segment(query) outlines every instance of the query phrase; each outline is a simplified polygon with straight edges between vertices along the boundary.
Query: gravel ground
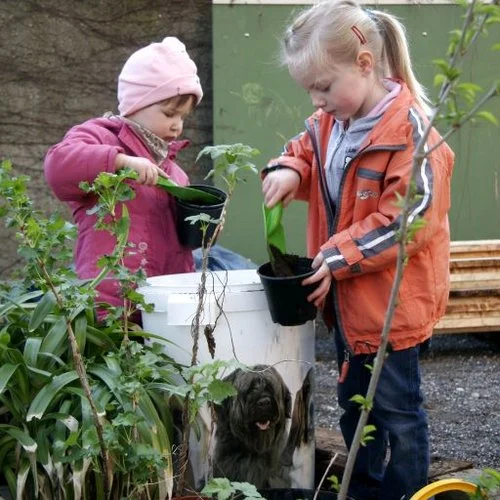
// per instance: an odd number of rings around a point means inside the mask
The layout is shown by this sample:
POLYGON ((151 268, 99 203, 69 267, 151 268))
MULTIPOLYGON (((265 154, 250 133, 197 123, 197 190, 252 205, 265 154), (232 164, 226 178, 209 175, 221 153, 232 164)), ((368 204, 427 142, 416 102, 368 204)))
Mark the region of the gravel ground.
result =
MULTIPOLYGON (((429 351, 421 357, 422 385, 430 427, 431 453, 434 458, 464 460, 471 462, 477 468, 492 467, 500 470, 500 332, 493 334, 477 334, 437 335, 433 337, 429 351)), ((338 430, 338 423, 340 412, 336 399, 336 382, 338 374, 332 338, 320 324, 317 332, 316 347, 317 356, 316 369, 315 417, 317 426, 338 430)))

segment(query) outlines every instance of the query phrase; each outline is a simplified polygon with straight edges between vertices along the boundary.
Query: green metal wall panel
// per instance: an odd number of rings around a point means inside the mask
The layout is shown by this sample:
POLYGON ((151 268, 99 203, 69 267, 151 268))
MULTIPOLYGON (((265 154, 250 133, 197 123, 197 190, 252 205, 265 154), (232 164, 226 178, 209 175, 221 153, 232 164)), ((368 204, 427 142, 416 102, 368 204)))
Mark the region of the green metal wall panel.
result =
MULTIPOLYGON (((280 152, 286 139, 303 130, 304 119, 313 111, 308 96, 290 78, 285 68, 280 68, 277 62, 278 39, 293 11, 301 7, 280 5, 213 5, 214 37, 214 143, 244 142, 258 148, 262 154, 256 159, 259 169, 280 152)), ((500 238, 500 134, 498 128, 485 122, 468 125, 458 132, 450 142, 457 156, 452 189, 451 227, 453 240, 500 238)), ((391 5, 384 8, 398 16, 407 27, 412 57, 417 75, 435 96, 432 84, 435 71, 432 59, 445 57, 449 31, 460 26, 463 10, 455 5, 391 5)), ((230 207, 227 223, 220 243, 260 263, 267 259, 261 210, 262 197, 259 178, 255 177, 238 187, 230 207)), ((479 46, 465 66, 465 79, 486 86, 494 77, 499 78, 499 52, 490 51, 490 46, 500 42, 498 26, 479 46)), ((305 203, 293 202, 285 212, 285 224, 289 252, 305 253, 305 203)), ((500 118, 500 98, 487 106, 500 118)))

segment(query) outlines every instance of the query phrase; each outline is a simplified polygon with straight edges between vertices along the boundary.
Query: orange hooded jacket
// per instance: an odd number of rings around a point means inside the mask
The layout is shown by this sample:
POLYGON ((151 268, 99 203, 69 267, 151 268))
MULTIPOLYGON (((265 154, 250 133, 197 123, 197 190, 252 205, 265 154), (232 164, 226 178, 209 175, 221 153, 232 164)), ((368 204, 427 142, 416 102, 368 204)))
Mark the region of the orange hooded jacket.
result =
MULTIPOLYGON (((332 206, 327 192, 324 168, 329 137, 335 118, 319 110, 306 120, 306 131, 290 141, 281 156, 271 161, 263 172, 278 166, 292 168, 300 174, 302 180, 295 198, 308 201, 307 248, 309 256, 313 257, 321 250, 332 272, 331 298, 327 299, 324 312, 327 325, 336 327, 352 354, 375 352, 378 347, 396 268, 401 209, 396 206, 397 194, 404 196, 409 186, 414 151, 424 132, 427 120, 404 83, 400 82, 402 90, 367 137, 356 155, 345 168, 340 187, 337 206, 332 206)), ((389 339, 392 349, 399 350, 415 346, 431 336, 433 327, 444 313, 449 293, 449 235, 448 211, 450 207, 450 185, 455 155, 444 141, 421 164, 413 181, 418 194, 410 210, 410 220, 425 218, 425 226, 418 231, 407 249, 409 257, 403 276, 389 339)), ((426 151, 442 140, 433 128, 426 140, 426 151)))

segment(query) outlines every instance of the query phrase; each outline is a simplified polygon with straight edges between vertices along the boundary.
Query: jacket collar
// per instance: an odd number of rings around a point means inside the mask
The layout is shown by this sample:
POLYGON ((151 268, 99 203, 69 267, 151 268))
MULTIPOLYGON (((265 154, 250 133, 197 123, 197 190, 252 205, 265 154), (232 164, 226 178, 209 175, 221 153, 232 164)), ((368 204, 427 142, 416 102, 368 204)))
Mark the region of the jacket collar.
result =
MULTIPOLYGON (((118 139, 122 143, 128 148, 147 157, 153 157, 148 147, 138 133, 136 133, 131 125, 122 120, 114 118, 100 118, 101 124, 117 135, 118 139)), ((174 161, 179 151, 189 146, 190 142, 189 140, 177 140, 169 142, 169 149, 167 158, 174 161)))
MULTIPOLYGON (((385 112, 381 119, 370 133, 365 144, 361 147, 372 146, 382 147, 387 146, 407 145, 408 141, 408 134, 411 134, 411 126, 407 118, 411 107, 416 105, 414 99, 405 83, 401 80, 393 79, 401 85, 401 91, 385 112)), ((307 129, 312 131, 319 130, 320 135, 319 139, 322 149, 326 147, 328 143, 329 136, 335 122, 335 117, 327 113, 322 110, 318 110, 306 120, 307 129)))

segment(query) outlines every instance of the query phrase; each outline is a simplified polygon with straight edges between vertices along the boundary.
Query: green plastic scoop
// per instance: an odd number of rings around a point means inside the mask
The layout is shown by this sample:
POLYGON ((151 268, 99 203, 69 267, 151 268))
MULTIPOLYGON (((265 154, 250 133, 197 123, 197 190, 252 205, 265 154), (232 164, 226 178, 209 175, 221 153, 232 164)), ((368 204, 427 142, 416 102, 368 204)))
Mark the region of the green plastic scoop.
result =
POLYGON ((269 209, 265 204, 262 205, 264 218, 265 232, 268 249, 272 245, 283 253, 286 253, 286 242, 284 228, 281 222, 283 211, 283 204, 280 202, 269 209))
POLYGON ((210 205, 221 203, 221 199, 214 194, 195 188, 187 186, 181 186, 170 179, 163 177, 158 177, 157 186, 161 187, 174 196, 184 201, 210 205))
POLYGON ((267 247, 271 262, 274 262, 274 252, 272 251, 272 247, 279 250, 282 254, 286 254, 286 242, 284 228, 281 221, 283 213, 283 204, 280 202, 270 208, 263 204, 262 204, 265 228, 265 234, 267 243, 267 247))
POLYGON ((267 250, 269 255, 271 267, 276 277, 295 276, 294 268, 296 268, 299 257, 295 255, 287 254, 286 247, 285 231, 281 221, 284 209, 282 203, 280 202, 271 208, 266 207, 263 203, 263 211, 267 244, 267 250))

